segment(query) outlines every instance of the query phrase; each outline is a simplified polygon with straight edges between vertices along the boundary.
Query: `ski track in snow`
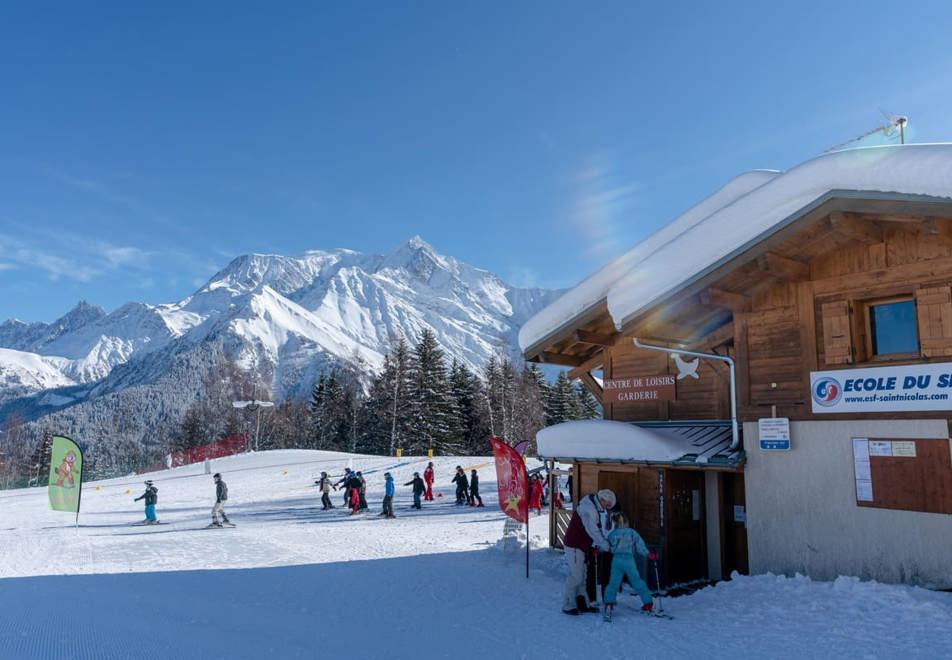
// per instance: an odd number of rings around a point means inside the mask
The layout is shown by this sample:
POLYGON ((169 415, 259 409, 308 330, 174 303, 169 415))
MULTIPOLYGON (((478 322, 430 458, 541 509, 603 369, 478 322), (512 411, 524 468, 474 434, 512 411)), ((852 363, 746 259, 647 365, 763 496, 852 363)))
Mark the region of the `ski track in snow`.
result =
POLYGON ((207 529, 215 486, 199 465, 85 485, 79 529, 70 514, 48 511, 45 489, 0 491, 0 599, 0 658, 150 659, 155 658, 428 658, 827 658, 947 658, 952 646, 952 594, 841 578, 831 583, 769 575, 742 577, 663 603, 674 621, 639 616, 639 600, 626 591, 610 624, 596 614, 569 618, 559 613, 563 572, 561 553, 548 549, 546 517, 531 518, 531 578, 525 580, 525 539, 500 541, 505 519, 495 505, 495 479, 491 458, 435 458, 439 498, 415 513, 405 482, 425 467, 427 458, 400 459, 305 451, 277 451, 213 460, 212 471, 222 472, 229 487, 228 515, 238 526, 233 529, 207 529), (314 482, 322 469, 339 476, 350 460, 367 475, 370 512, 351 517, 341 506, 342 492, 332 493, 335 511, 323 512, 314 482), (457 507, 450 479, 455 465, 478 466, 486 509, 457 507), (158 517, 169 524, 156 527, 132 526, 143 518, 138 496, 147 477, 159 487, 158 517), (384 469, 395 474, 397 520, 379 519, 384 469))

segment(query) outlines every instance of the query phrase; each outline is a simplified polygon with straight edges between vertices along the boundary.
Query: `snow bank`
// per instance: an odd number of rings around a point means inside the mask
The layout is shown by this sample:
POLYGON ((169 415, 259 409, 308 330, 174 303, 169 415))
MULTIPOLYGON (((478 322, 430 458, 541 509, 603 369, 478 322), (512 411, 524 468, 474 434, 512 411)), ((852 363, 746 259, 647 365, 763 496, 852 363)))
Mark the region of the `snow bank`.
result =
POLYGON ((427 457, 395 458, 288 449, 212 460, 213 470, 223 472, 230 488, 229 513, 237 528, 204 530, 215 491, 199 464, 148 475, 159 487, 158 516, 170 525, 131 528, 128 523, 142 518, 141 504, 131 500, 141 492, 143 476, 85 484, 79 529, 70 514, 49 511, 44 488, 0 492, 0 576, 22 576, 0 579, 0 658, 100 660, 282 659, 313 658, 522 658, 531 660, 665 658, 938 658, 952 649, 952 594, 841 578, 829 583, 770 575, 734 578, 688 596, 663 601, 673 621, 645 617, 636 612, 641 603, 626 588, 610 625, 596 616, 566 617, 559 612, 565 565, 561 554, 545 547, 546 517, 532 516, 530 525, 531 577, 525 578, 525 532, 518 524, 509 544, 500 542, 507 520, 496 505, 493 463, 489 457, 436 457, 436 499, 418 512, 409 510, 409 489, 401 485, 427 464, 427 457), (371 512, 360 516, 321 510, 313 479, 323 470, 338 475, 349 462, 367 476, 371 512), (456 465, 479 470, 486 508, 454 507, 450 480, 456 465), (397 520, 378 518, 384 469, 395 474, 397 520))
POLYGON ((583 420, 563 423, 544 428, 536 436, 539 455, 545 458, 578 458, 656 462, 671 462, 697 450, 688 439, 656 429, 648 429, 625 423, 606 420, 583 420))

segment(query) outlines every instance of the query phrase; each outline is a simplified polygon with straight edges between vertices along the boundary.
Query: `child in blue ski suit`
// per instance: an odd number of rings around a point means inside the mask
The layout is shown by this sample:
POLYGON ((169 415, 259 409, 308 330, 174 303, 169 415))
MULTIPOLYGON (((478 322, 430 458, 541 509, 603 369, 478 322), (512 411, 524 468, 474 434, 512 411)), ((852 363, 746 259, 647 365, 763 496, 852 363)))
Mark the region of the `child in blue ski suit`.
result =
POLYGON ((385 494, 383 502, 383 510, 380 515, 384 516, 387 518, 395 518, 392 502, 395 490, 394 483, 392 476, 389 472, 385 472, 385 494))
POLYGON ((157 501, 157 489, 151 480, 147 480, 145 483, 146 488, 144 493, 133 501, 145 500, 145 519, 142 524, 157 524, 158 522, 156 517, 155 508, 157 501))
POLYGON ((637 532, 628 526, 628 522, 624 515, 616 512, 613 516, 613 529, 607 539, 611 548, 612 556, 610 580, 604 594, 606 609, 614 607, 622 580, 627 577, 633 589, 637 592, 643 603, 642 610, 650 612, 654 606, 651 594, 638 572, 634 558, 635 552, 644 556, 648 556, 648 550, 643 540, 637 532))

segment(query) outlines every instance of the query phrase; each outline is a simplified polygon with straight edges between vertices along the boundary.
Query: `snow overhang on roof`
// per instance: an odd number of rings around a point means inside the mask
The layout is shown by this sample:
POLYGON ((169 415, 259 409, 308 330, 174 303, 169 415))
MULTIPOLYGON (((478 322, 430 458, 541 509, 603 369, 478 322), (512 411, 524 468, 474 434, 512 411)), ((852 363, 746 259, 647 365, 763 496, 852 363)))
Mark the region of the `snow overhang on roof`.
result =
POLYGON ((624 423, 606 420, 583 420, 563 423, 544 428, 536 435, 539 458, 571 462, 577 461, 724 467, 738 467, 746 457, 742 449, 730 451, 732 436, 730 421, 624 423))
POLYGON ((757 178, 737 179, 718 193, 699 204, 570 291, 526 322, 519 334, 520 347, 526 354, 570 325, 585 312, 604 302, 617 329, 621 329, 631 320, 792 222, 814 203, 835 192, 881 199, 885 195, 930 197, 943 200, 952 199, 952 144, 925 144, 852 149, 822 155, 781 174, 761 173, 759 185, 753 185, 757 178))

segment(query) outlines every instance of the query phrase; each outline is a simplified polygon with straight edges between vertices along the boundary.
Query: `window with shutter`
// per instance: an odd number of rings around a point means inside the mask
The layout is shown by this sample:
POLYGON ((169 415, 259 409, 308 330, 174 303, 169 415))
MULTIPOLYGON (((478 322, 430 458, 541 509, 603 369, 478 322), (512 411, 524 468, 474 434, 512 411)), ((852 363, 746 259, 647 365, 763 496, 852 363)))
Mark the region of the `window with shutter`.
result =
POLYGON ((923 357, 936 357, 952 355, 952 289, 947 285, 943 286, 920 288, 916 294, 916 303, 920 349, 923 357))
POLYGON ((825 361, 827 365, 842 364, 851 364, 853 360, 853 347, 852 343, 850 310, 848 301, 844 300, 825 303, 821 306, 821 315, 823 331, 824 353, 825 361))

